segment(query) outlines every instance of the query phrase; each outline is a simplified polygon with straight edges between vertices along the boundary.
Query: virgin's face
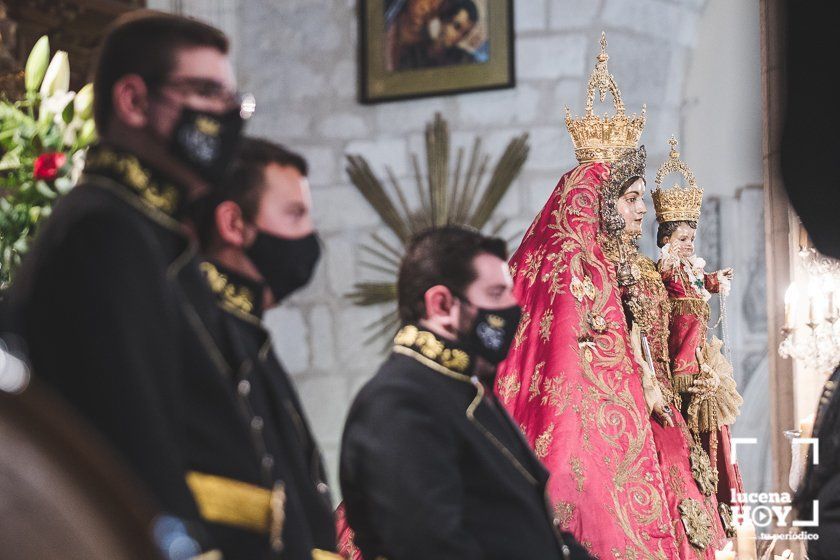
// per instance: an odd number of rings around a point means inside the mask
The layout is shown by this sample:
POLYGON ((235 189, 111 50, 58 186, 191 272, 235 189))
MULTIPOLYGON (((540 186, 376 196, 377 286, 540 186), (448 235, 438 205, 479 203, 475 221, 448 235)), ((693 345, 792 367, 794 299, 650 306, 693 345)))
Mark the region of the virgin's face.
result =
POLYGON ((691 257, 694 253, 694 243, 696 230, 684 223, 679 225, 672 235, 666 239, 670 244, 673 250, 679 257, 686 258, 691 257))
POLYGON ((617 200, 617 209, 625 223, 625 232, 632 235, 642 233, 642 223, 647 210, 643 197, 645 186, 644 179, 640 178, 634 181, 621 197, 617 200))

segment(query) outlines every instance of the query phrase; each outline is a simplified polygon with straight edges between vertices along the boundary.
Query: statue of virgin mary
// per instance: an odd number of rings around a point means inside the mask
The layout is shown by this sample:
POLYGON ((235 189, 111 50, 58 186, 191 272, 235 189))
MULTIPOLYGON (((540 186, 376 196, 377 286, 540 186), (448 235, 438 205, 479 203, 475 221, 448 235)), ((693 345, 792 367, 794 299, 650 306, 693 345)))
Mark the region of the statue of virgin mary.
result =
POLYGON ((551 473, 548 496, 558 524, 577 538, 596 557, 640 560, 714 558, 714 550, 724 544, 719 520, 709 514, 715 510, 714 496, 702 496, 692 475, 687 446, 677 445, 685 437, 675 416, 680 413, 667 405, 652 368, 646 367, 639 339, 625 313, 618 281, 634 277, 633 260, 613 253, 625 225, 616 208, 621 187, 632 184, 642 185, 645 163, 644 147, 637 148, 646 116, 626 116, 619 90, 607 69, 606 41, 602 35, 602 49, 590 80, 585 115, 581 118, 566 117, 579 165, 562 177, 509 263, 524 316, 508 358, 500 367, 495 390, 551 473), (615 101, 615 115, 599 119, 592 111, 596 89, 603 100, 609 91, 615 101), (654 431, 667 434, 668 448, 658 449, 654 431))

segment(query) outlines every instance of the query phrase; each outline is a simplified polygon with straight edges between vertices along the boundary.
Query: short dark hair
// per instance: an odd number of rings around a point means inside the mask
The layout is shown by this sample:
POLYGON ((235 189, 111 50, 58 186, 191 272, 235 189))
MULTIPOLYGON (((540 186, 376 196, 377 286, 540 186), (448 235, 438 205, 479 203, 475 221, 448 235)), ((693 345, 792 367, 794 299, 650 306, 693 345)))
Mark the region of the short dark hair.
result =
POLYGON ((657 246, 662 248, 665 244, 664 238, 672 235, 680 225, 687 225, 691 228, 696 230, 698 225, 697 221, 682 220, 684 221, 671 221, 660 223, 657 232, 657 246))
POLYGON ((252 223, 256 218, 265 185, 265 168, 272 163, 296 169, 303 176, 308 176, 308 164, 304 157, 279 144, 263 139, 248 137, 241 140, 236 157, 227 175, 207 198, 198 206, 196 223, 201 244, 206 248, 211 244, 215 233, 215 208, 222 202, 228 200, 235 202, 239 206, 246 221, 252 223))
POLYGON ((506 243, 501 239, 486 236, 475 230, 459 226, 445 226, 426 230, 414 236, 408 245, 400 267, 397 285, 399 317, 405 323, 415 323, 426 316, 424 297, 427 290, 436 285, 446 286, 454 295, 463 297, 467 288, 478 277, 473 262, 476 256, 486 253, 496 256, 503 260, 507 259, 506 243))
POLYGON ((106 132, 113 111, 112 92, 115 82, 129 74, 138 74, 149 84, 161 83, 173 69, 175 62, 175 52, 179 49, 193 47, 212 47, 226 55, 229 47, 228 39, 222 31, 205 23, 186 17, 149 10, 136 10, 119 17, 109 28, 100 47, 94 69, 94 116, 100 135, 106 132))
POLYGON ((466 11, 470 20, 474 23, 478 23, 479 15, 476 4, 471 0, 450 0, 443 5, 440 12, 440 18, 444 21, 449 21, 455 18, 459 12, 466 11))

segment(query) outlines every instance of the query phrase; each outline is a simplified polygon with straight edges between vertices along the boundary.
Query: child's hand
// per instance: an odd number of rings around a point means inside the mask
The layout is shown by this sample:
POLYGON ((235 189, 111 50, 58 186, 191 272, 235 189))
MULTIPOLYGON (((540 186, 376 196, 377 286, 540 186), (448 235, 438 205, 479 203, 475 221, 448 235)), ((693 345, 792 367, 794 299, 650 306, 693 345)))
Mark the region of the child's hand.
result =
POLYGON ((690 394, 711 394, 715 392, 720 385, 720 381, 716 378, 708 378, 704 379, 697 379, 693 382, 692 386, 687 389, 690 394))

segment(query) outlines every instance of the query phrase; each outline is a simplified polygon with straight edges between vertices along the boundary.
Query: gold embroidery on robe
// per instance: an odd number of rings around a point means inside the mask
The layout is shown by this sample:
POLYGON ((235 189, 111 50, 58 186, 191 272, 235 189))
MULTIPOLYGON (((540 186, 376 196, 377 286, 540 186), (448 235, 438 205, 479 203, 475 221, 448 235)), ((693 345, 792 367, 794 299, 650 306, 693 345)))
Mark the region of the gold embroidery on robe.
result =
POLYGON ((716 492, 718 480, 718 471, 712 467, 708 456, 700 444, 695 443, 691 445, 690 459, 692 474, 702 494, 706 496, 709 496, 716 492))
MULTIPOLYGON (((551 235, 554 246, 545 257, 540 281, 551 304, 555 304, 555 296, 571 289, 569 277, 580 280, 579 292, 574 298, 581 323, 562 326, 572 330, 578 338, 578 353, 583 383, 573 387, 564 387, 562 372, 534 372, 529 385, 529 400, 539 396, 541 405, 552 405, 556 414, 572 411, 581 419, 581 450, 591 453, 604 442, 612 451, 605 453, 602 460, 614 477, 620 473, 620 482, 632 481, 632 486, 610 486, 607 506, 610 516, 625 536, 626 546, 619 552, 622 558, 637 560, 663 560, 668 557, 661 544, 652 547, 648 532, 636 530, 640 525, 650 525, 650 530, 666 534, 672 531, 665 519, 665 504, 660 494, 663 481, 659 475, 646 477, 644 471, 649 465, 643 458, 650 454, 649 418, 641 413, 630 387, 634 381, 632 364, 618 329, 607 329, 599 334, 586 319, 588 311, 605 318, 615 314, 610 302, 615 278, 615 267, 589 255, 599 240, 581 233, 581 224, 597 223, 598 188, 604 176, 589 175, 590 169, 583 165, 566 176, 564 188, 558 196, 545 231, 537 232, 538 216, 527 234, 551 235), (575 210, 575 206, 597 209, 593 216, 575 210), (572 403, 569 396, 578 394, 583 398, 579 404, 572 403), (587 289, 587 277, 595 290, 587 289)), ((583 489, 585 482, 582 460, 572 457, 571 468, 575 488, 583 489)), ((584 546, 592 550, 592 544, 584 541, 584 546)), ((522 278, 523 262, 518 272, 522 278)))
POLYGON ((700 503, 690 498, 685 498, 680 502, 678 506, 689 543, 696 548, 703 550, 711 543, 712 535, 712 526, 711 521, 706 511, 700 503))
POLYGON ((519 373, 515 370, 506 375, 498 381, 498 392, 503 402, 507 403, 515 396, 519 393, 521 387, 521 383, 519 379, 519 373))
POLYGON ((525 267, 522 271, 522 275, 528 280, 529 287, 533 286, 539 275, 543 260, 546 252, 546 248, 541 248, 533 252, 529 253, 525 257, 525 267))
POLYGON ((545 379, 545 381, 543 389, 544 393, 541 400, 541 405, 548 405, 555 408, 555 415, 559 415, 563 413, 569 405, 570 399, 570 395, 564 389, 564 380, 560 378, 545 379))
POLYGON ((540 395, 540 387, 542 379, 541 370, 545 366, 545 362, 541 362, 536 365, 533 373, 531 379, 529 386, 529 396, 528 400, 529 402, 535 398, 540 395))
POLYGON ((550 295, 550 301, 553 305, 556 296, 565 293, 564 288, 560 281, 560 275, 568 269, 568 266, 563 263, 557 253, 551 253, 546 258, 552 265, 551 271, 544 274, 541 281, 549 284, 547 290, 550 295))
POLYGON ((674 315, 694 315, 700 318, 704 324, 709 321, 710 313, 710 305, 705 301, 698 298, 675 298, 670 300, 673 308, 674 315))
POLYGON ((719 513, 725 533, 728 538, 736 537, 736 530, 733 519, 730 505, 725 503, 720 503, 718 506, 719 513))
POLYGON ((540 337, 543 342, 549 342, 551 335, 551 329, 554 317, 554 312, 549 308, 543 315, 540 324, 540 337))
POLYGON ((553 431, 555 427, 555 423, 551 423, 542 434, 537 437, 535 441, 534 448, 535 454, 539 459, 543 459, 548 455, 553 437, 553 431))
POLYGON ((555 517, 559 522, 562 528, 567 528, 574 514, 575 509, 575 505, 572 503, 562 501, 555 505, 554 511, 555 517))
POLYGON ((572 477, 576 483, 576 487, 578 492, 583 492, 585 477, 582 467, 582 463, 578 457, 572 457, 570 461, 570 465, 572 472, 572 477))
POLYGON ((531 321, 531 317, 530 313, 526 311, 522 314, 521 320, 517 328, 514 338, 514 348, 518 348, 525 341, 527 337, 526 331, 529 326, 531 321))
POLYGON ((677 465, 671 465, 669 471, 669 484, 675 496, 679 498, 685 495, 685 482, 677 465))

